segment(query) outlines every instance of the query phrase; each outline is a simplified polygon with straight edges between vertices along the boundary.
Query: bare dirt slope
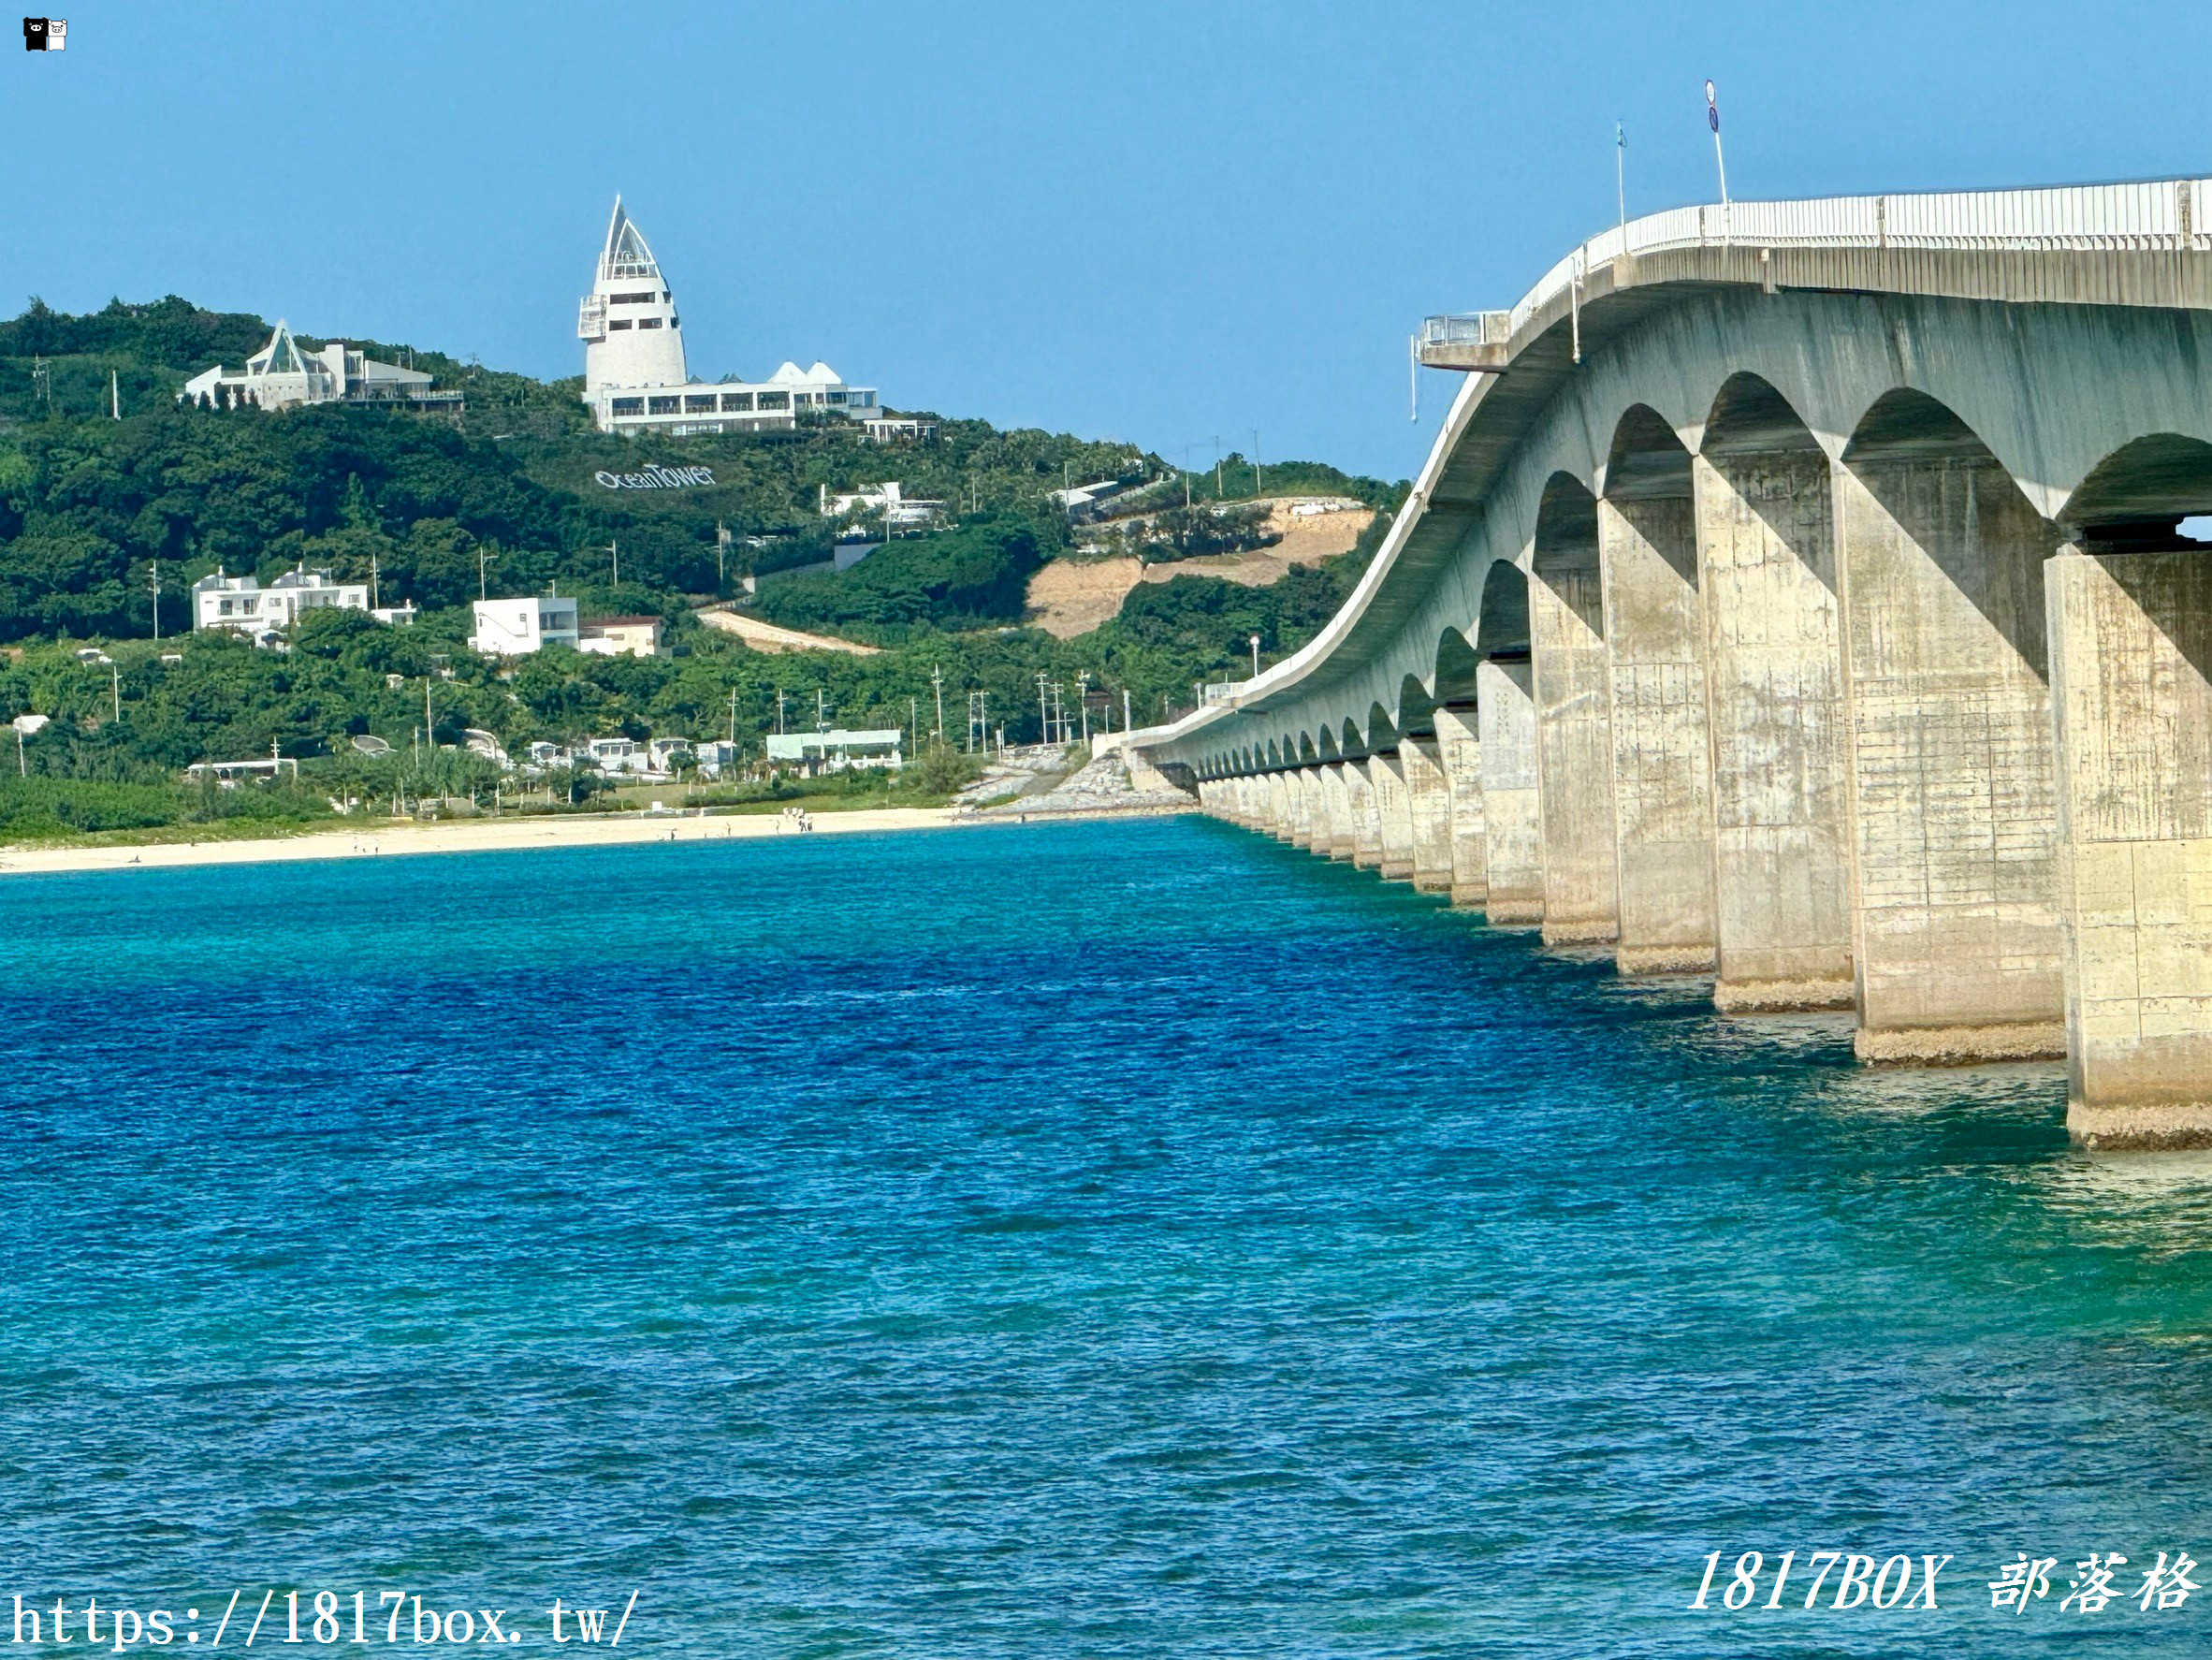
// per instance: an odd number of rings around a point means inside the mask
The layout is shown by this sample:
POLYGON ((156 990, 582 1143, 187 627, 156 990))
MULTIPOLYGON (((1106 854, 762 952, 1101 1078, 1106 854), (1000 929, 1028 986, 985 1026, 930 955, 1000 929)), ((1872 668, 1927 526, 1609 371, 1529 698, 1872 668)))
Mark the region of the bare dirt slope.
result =
POLYGON ((1270 586, 1294 566, 1316 564, 1349 550, 1374 517, 1370 509, 1302 516, 1290 511, 1298 497, 1271 502, 1268 527, 1284 540, 1260 551, 1142 566, 1134 558, 1052 561, 1030 580, 1026 621, 1062 639, 1090 632, 1112 619, 1139 581, 1164 582, 1182 575, 1211 576, 1248 586, 1270 586))
POLYGON ((876 655, 880 648, 845 640, 779 627, 738 612, 709 608, 697 613, 702 624, 737 635, 750 648, 771 653, 819 649, 839 651, 860 656, 876 655))

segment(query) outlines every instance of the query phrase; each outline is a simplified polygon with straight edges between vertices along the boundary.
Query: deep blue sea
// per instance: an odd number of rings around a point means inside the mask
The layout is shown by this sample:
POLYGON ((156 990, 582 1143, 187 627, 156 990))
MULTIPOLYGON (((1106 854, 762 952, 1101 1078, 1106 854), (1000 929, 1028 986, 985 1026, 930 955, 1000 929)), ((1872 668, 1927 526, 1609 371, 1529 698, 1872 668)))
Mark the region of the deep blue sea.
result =
POLYGON ((1639 983, 1239 829, 1191 820, 0 879, 0 1646, 23 1606, 167 1610, 180 1653, 241 1593, 220 1648, 280 1643, 296 1590, 301 1652, 386 1653, 387 1590, 503 1621, 551 1653, 550 1604, 632 1611, 621 1647, 667 1656, 1271 1656, 2202 1653, 2212 1648, 2212 1590, 2146 1613, 2132 1600, 2159 1551, 2212 1558, 2212 1161, 2071 1153, 2058 1068, 1871 1073, 1830 1019, 1721 1020, 1695 982, 1639 983), (1953 1555, 1927 1610, 1799 1605, 1820 1551, 1953 1555), (1987 1582, 2022 1551, 2059 1564, 2024 1614, 1993 1611, 1987 1582), (2059 1607, 2089 1551, 2127 1556, 2103 1611, 2059 1607), (1739 1552, 1763 1553, 1754 1609, 1719 1607, 1739 1552), (1712 1551, 1724 1553, 1704 1612, 1689 1609, 1712 1551), (320 1645, 309 1616, 324 1589, 340 1608, 320 1645), (1764 1608, 1783 1551, 1797 1552, 1778 1609, 1764 1608))

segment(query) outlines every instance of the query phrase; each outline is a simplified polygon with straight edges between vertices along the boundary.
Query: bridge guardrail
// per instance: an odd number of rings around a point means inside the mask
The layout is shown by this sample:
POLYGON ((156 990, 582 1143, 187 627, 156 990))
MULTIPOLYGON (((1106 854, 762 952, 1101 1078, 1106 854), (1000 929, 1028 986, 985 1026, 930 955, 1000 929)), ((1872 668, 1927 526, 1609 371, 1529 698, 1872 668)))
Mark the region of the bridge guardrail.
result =
POLYGON ((2212 180, 2170 181, 1980 192, 1927 193, 1703 205, 1672 209, 1637 219, 1591 238, 1556 263, 1507 314, 1516 332, 1582 274, 1623 258, 1695 247, 1723 246, 2050 251, 2212 251, 2205 220, 2212 201, 2212 180))
MULTIPOLYGON (((1704 246, 1982 251, 2212 253, 2212 178, 1977 192, 1911 193, 1783 201, 1693 205, 1649 214, 1590 238, 1559 260, 1510 311, 1441 315, 1426 320, 1416 341, 1420 361, 1439 367, 1489 368, 1491 364, 1450 360, 1445 354, 1509 355, 1511 340, 1539 313, 1595 269, 1627 257, 1704 246), (1494 338, 1492 318, 1506 317, 1504 342, 1494 338)), ((1247 683, 1229 704, 1203 703, 1185 715, 1169 715, 1160 730, 1162 743, 1179 738, 1187 721, 1215 717, 1244 699, 1266 696, 1297 680, 1335 648, 1345 618, 1357 616, 1389 575, 1399 550, 1427 510, 1426 496, 1455 437, 1448 422, 1391 532, 1335 619, 1305 645, 1247 683)))

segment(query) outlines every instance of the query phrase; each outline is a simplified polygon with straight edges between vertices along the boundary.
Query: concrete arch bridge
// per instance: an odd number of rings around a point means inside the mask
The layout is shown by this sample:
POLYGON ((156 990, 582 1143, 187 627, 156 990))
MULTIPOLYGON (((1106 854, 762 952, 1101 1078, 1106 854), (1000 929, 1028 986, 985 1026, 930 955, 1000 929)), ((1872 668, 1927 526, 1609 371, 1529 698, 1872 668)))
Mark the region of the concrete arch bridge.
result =
POLYGON ((1710 972, 1723 1010, 1854 1008, 1861 1056, 1902 1063, 2066 1056, 2075 1139, 2101 1145, 2212 1143, 2212 554, 2178 528, 2212 503, 2212 181, 1705 207, 1637 220, 1574 251, 1511 311, 1428 320, 1422 359, 1469 373, 1391 536, 1346 607, 1310 646, 1176 725, 1139 736, 1154 761, 1190 768, 1211 810, 1564 942, 1611 945, 1623 973, 1710 972))

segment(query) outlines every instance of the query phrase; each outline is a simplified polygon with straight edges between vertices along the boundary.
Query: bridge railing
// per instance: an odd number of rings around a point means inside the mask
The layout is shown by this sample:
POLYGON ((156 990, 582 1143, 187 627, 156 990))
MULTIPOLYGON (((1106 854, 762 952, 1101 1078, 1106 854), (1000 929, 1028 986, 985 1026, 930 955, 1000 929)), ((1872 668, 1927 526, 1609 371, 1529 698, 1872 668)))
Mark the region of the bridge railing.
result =
POLYGON ((1673 209, 1639 218, 1594 236, 1556 263, 1507 314, 1510 328, 1516 331, 1593 269, 1622 258, 1705 246, 1801 247, 2050 251, 2205 251, 2212 248, 2212 180, 2181 180, 2001 191, 1911 194, 1703 205, 1673 209))

